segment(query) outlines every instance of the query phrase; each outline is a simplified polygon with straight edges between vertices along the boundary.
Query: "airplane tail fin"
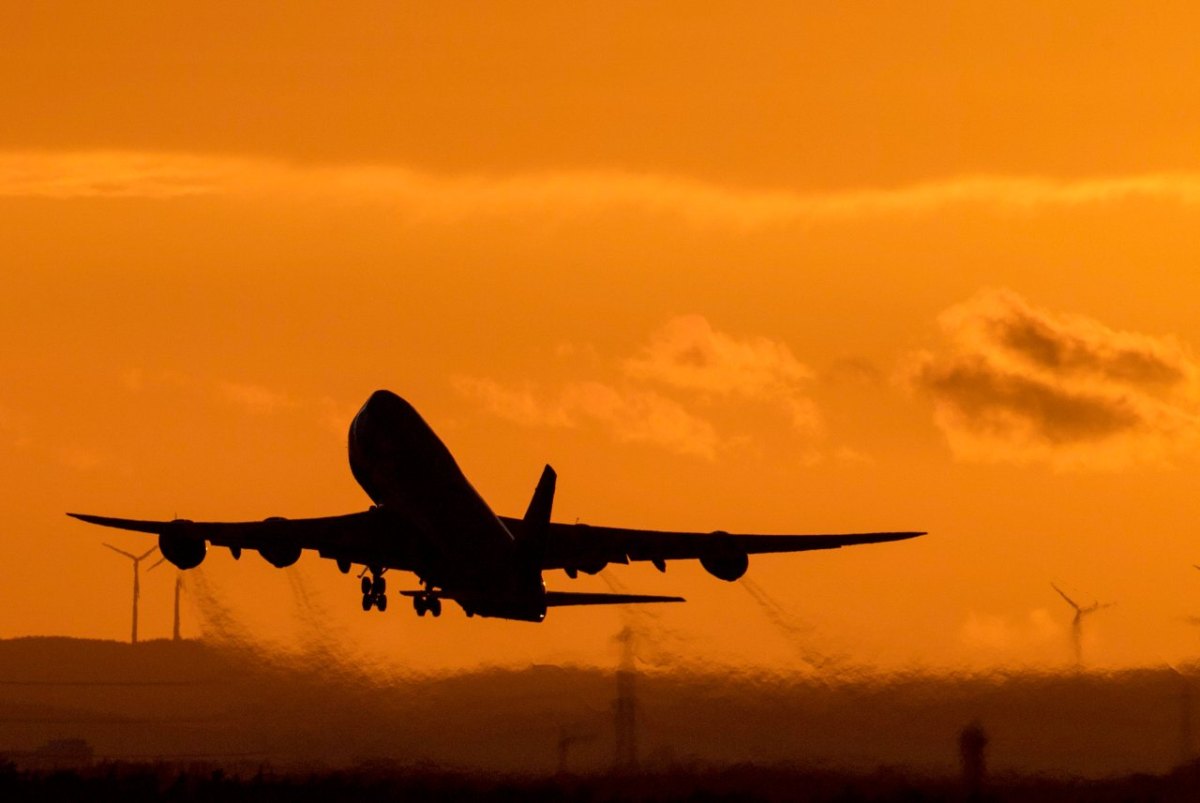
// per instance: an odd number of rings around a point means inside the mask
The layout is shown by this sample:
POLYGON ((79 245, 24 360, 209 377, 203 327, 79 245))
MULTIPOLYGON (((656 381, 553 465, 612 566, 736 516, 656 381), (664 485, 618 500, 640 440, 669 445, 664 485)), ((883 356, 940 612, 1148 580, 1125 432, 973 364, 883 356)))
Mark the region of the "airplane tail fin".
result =
POLYGON ((543 471, 523 519, 520 533, 521 541, 520 546, 528 557, 536 566, 540 567, 547 541, 556 484, 556 473, 550 465, 546 465, 543 471))

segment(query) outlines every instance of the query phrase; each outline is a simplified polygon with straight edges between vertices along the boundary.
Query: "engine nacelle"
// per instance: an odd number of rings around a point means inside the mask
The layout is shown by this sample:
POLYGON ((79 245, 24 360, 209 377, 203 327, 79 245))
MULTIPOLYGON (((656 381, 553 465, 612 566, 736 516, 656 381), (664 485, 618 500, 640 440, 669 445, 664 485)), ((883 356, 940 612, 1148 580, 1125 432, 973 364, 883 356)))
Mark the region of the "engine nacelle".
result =
MULTIPOLYGON (((701 566, 712 575, 728 582, 736 581, 744 575, 748 568, 749 559, 747 553, 730 540, 720 539, 700 557, 701 566)), ((718 536, 724 533, 713 533, 718 536)))
POLYGON ((276 568, 285 568, 296 563, 301 555, 301 548, 298 544, 290 543, 280 543, 262 547, 257 550, 265 560, 276 568))
POLYGON ((195 568, 200 565, 206 556, 207 546, 206 541, 201 537, 197 537, 188 533, 188 526, 190 522, 180 520, 172 523, 159 536, 159 549, 164 558, 179 569, 184 570, 195 568))

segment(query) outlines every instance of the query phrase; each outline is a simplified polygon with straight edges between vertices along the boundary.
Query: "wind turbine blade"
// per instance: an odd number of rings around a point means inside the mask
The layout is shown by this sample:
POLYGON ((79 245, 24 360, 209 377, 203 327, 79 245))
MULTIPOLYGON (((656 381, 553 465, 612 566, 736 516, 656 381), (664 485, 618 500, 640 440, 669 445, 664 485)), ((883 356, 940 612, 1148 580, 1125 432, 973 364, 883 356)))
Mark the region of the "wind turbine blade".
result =
POLYGON ((104 543, 103 545, 117 553, 134 560, 139 559, 134 555, 124 550, 122 550, 108 543, 104 543))
POLYGON ((139 561, 146 558, 159 548, 156 545, 135 559, 139 561))
POLYGON ((1055 583, 1051 582, 1052 588, 1070 605, 1077 611, 1081 610, 1079 605, 1062 591, 1055 583))

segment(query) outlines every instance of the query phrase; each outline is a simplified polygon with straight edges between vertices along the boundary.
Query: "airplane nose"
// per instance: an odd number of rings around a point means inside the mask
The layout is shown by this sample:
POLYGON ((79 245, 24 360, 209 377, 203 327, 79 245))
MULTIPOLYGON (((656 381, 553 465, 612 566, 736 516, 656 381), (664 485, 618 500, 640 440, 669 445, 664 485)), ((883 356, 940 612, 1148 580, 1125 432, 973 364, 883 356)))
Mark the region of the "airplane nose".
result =
POLYGON ((380 389, 373 392, 367 401, 367 407, 378 407, 392 402, 397 398, 395 394, 388 390, 384 389, 380 389))
POLYGON ((378 411, 394 412, 402 410, 408 406, 406 402, 399 396, 390 390, 382 389, 373 392, 366 403, 365 408, 378 411))

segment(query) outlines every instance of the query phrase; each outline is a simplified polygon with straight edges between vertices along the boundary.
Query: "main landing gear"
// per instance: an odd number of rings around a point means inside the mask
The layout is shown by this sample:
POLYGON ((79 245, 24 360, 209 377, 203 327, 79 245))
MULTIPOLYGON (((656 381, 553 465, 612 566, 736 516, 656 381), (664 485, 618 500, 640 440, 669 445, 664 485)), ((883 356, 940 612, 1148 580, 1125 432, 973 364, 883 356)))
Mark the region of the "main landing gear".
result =
POLYGON ((442 611, 442 607, 440 598, 428 592, 413 597, 414 608, 418 616, 424 616, 427 612, 431 613, 434 617, 439 617, 442 611))
POLYGON ((386 579, 382 576, 384 571, 372 568, 370 577, 363 575, 361 580, 362 600, 363 611, 370 611, 373 607, 382 612, 386 611, 388 600, 386 593, 386 579))

